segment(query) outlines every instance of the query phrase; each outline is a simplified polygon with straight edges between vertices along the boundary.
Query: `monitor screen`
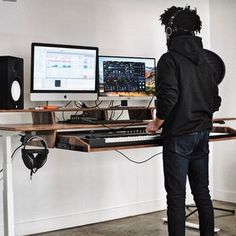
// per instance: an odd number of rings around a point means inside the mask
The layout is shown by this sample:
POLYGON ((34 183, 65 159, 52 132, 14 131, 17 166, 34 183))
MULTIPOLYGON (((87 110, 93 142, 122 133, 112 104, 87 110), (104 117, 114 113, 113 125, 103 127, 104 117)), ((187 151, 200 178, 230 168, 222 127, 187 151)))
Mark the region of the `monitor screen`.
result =
POLYGON ((150 99, 155 93, 155 79, 156 75, 155 64, 155 58, 130 57, 108 56, 99 56, 99 99, 103 100, 104 99, 116 100, 117 99, 146 99, 144 98, 150 99))
POLYGON ((36 101, 52 101, 75 100, 97 100, 97 95, 98 91, 97 87, 98 75, 98 47, 92 47, 68 45, 51 44, 41 43, 32 43, 31 54, 31 100, 36 101))

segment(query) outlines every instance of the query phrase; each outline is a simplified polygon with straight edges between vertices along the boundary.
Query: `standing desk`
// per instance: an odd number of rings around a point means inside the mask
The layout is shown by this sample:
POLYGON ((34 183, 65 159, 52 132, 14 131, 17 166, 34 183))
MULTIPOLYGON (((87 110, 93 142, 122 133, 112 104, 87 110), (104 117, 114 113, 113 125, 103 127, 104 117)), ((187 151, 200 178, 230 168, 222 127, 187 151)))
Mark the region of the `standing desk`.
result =
MULTIPOLYGON (((11 147, 12 145, 12 137, 22 133, 38 132, 42 132, 50 136, 49 141, 49 147, 55 147, 56 135, 57 131, 62 131, 64 130, 69 131, 89 129, 100 128, 105 128, 101 125, 92 125, 70 124, 58 124, 52 123, 54 124, 10 124, 0 125, 0 134, 3 140, 2 144, 3 154, 3 196, 4 218, 4 236, 15 236, 14 213, 13 188, 12 173, 12 163, 11 159, 12 151, 11 147)), ((212 132, 218 134, 211 136, 210 141, 219 141, 223 140, 236 139, 236 130, 229 127, 213 127, 212 132)), ((129 148, 154 146, 156 145, 142 145, 123 147, 121 148, 129 148)), ((220 121, 229 120, 236 120, 236 118, 223 118, 218 120, 220 121)), ((112 127, 118 127, 121 125, 113 124, 112 127)), ((101 150, 108 150, 112 148, 104 148, 101 150)))
MULTIPOLYGON (((88 130, 96 128, 105 128, 101 125, 92 125, 70 124, 38 124, 40 125, 34 124, 8 124, 4 125, 0 125, 0 134, 3 140, 2 144, 3 156, 3 196, 4 218, 4 236, 15 236, 14 223, 14 208, 13 193, 12 170, 12 163, 11 159, 12 151, 12 138, 17 135, 22 134, 34 132, 42 132, 43 135, 49 135, 48 141, 49 143, 49 147, 54 147, 56 138, 57 131, 62 131, 88 130)), ((120 147, 123 148, 133 148, 142 146, 143 147, 154 146, 152 145, 138 145, 130 147, 120 147)), ((100 148, 99 150, 109 150, 112 148, 107 147, 105 148, 100 148)), ((120 127, 116 124, 114 124, 113 127, 120 127)), ((99 151, 97 150, 89 150, 92 151, 99 151)))

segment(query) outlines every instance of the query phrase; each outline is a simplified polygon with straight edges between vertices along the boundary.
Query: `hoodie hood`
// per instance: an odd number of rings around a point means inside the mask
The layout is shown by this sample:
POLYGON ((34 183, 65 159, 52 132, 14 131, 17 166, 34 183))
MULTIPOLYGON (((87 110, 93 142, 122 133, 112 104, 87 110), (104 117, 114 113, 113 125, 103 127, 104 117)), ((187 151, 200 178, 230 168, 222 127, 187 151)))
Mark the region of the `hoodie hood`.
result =
POLYGON ((201 38, 196 36, 176 36, 172 41, 170 47, 170 52, 173 51, 178 53, 179 54, 180 54, 192 62, 197 65, 201 64, 205 61, 205 57, 201 38))

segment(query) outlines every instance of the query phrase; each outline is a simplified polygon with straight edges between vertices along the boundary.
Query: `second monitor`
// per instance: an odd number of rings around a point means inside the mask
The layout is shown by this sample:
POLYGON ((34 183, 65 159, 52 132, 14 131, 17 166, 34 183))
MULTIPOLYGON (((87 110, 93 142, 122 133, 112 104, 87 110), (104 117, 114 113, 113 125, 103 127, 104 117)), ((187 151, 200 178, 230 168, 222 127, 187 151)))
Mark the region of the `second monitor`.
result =
POLYGON ((99 56, 99 99, 111 100, 124 99, 150 99, 155 93, 155 79, 156 75, 155 64, 155 58, 132 57, 110 56, 99 56))

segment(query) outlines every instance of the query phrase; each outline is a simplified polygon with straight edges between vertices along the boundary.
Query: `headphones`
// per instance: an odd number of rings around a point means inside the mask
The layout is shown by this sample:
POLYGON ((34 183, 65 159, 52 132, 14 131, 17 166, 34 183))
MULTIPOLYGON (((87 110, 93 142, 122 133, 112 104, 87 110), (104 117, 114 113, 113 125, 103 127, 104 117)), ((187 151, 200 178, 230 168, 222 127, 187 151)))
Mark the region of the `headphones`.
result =
POLYGON ((182 11, 184 10, 181 9, 177 11, 174 13, 175 14, 171 16, 169 20, 166 28, 165 31, 168 37, 170 37, 172 34, 177 32, 178 30, 178 29, 174 24, 174 20, 177 15, 182 11))
POLYGON ((49 152, 46 141, 41 137, 39 136, 32 136, 22 141, 23 147, 21 150, 22 152, 22 158, 24 163, 27 168, 31 170, 30 175, 31 179, 34 172, 35 173, 36 173, 38 169, 42 167, 46 162, 47 160, 47 156, 49 152), (43 147, 42 149, 36 148, 38 149, 27 149, 26 146, 31 142, 36 142, 36 141, 41 143, 43 147))

